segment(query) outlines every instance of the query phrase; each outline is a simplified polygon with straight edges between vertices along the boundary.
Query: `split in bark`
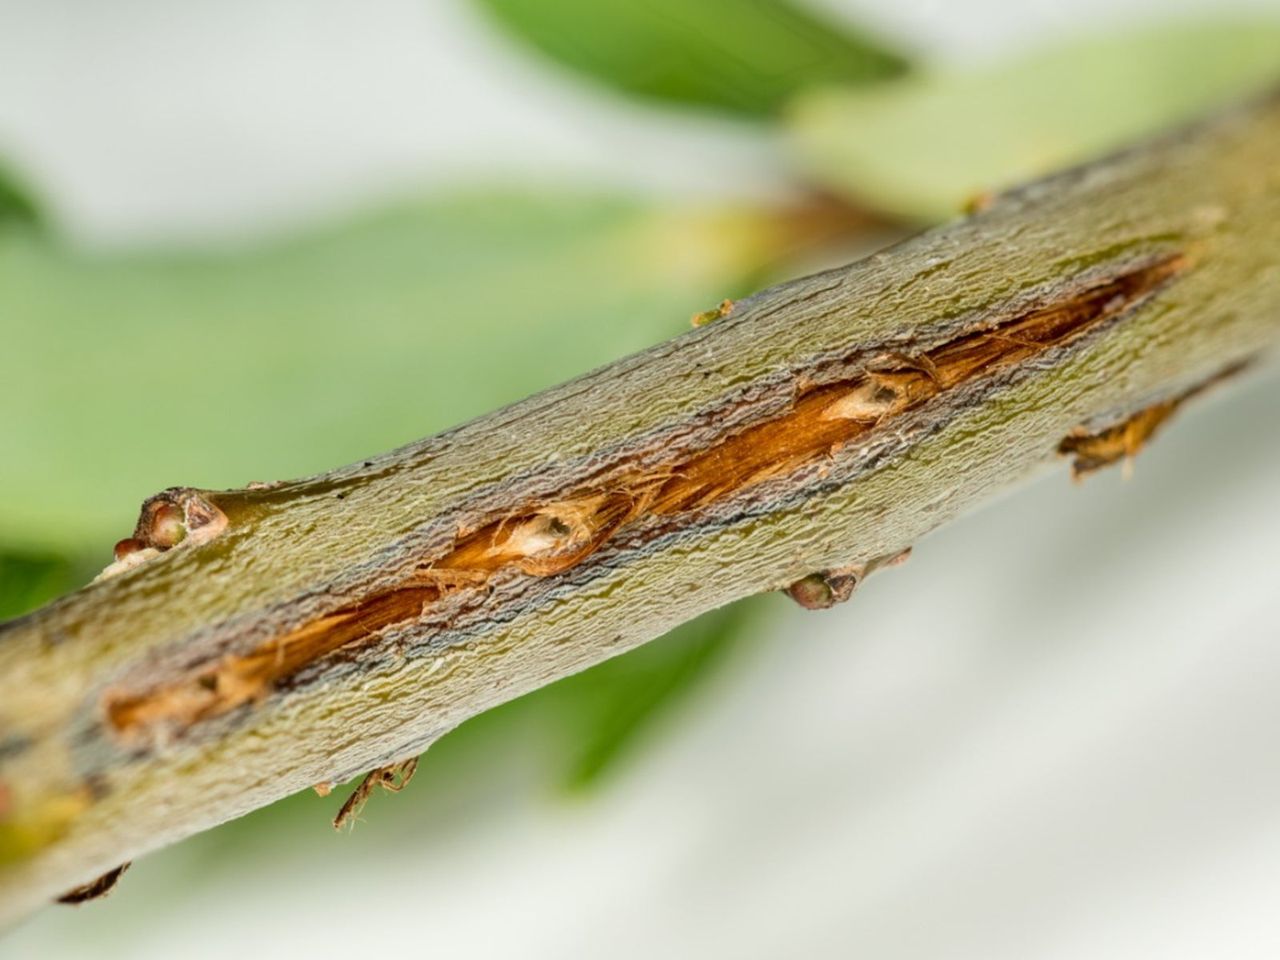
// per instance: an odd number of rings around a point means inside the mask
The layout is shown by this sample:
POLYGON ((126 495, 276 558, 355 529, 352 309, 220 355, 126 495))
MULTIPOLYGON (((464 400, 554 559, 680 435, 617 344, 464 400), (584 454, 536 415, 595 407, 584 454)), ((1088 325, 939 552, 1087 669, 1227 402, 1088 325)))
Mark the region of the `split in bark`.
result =
POLYGON ((471 715, 651 639, 696 614, 749 594, 819 579, 834 601, 882 558, 897 556, 931 529, 1051 461, 1060 449, 1077 457, 1077 470, 1132 454, 1162 419, 1199 386, 1270 350, 1280 338, 1280 100, 1272 97, 1119 156, 1003 195, 975 215, 847 267, 785 284, 717 309, 689 334, 442 435, 320 477, 235 491, 169 490, 148 501, 135 534, 120 544, 108 578, 0 630, 0 919, 10 919, 108 868, 310 785, 336 783, 373 768, 354 806, 378 785, 401 786, 407 769, 383 776, 471 715))

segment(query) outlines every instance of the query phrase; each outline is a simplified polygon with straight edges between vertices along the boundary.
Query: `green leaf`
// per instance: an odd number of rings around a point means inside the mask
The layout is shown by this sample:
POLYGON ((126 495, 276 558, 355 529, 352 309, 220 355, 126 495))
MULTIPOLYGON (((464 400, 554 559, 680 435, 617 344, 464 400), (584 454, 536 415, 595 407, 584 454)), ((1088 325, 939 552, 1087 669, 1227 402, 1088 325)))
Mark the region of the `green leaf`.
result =
POLYGON ((32 192, 21 181, 19 177, 4 165, 0 163, 0 228, 17 224, 30 227, 43 227, 44 219, 32 192))
POLYGON ((0 622, 22 615, 67 591, 75 584, 75 566, 63 558, 52 554, 34 553, 0 552, 0 622))
POLYGON ((751 116, 769 116, 799 90, 821 83, 862 83, 902 73, 907 63, 901 55, 844 24, 829 21, 788 0, 478 0, 503 27, 561 63, 626 92, 659 100, 713 107, 751 116))
POLYGON ((496 408, 687 329, 690 314, 737 292, 742 278, 778 252, 787 235, 765 214, 723 209, 667 210, 617 199, 505 195, 432 200, 291 239, 232 253, 89 255, 20 231, 0 232, 0 313, 4 326, 0 366, 0 547, 26 546, 109 559, 110 545, 131 531, 142 499, 172 484, 219 488, 312 474, 405 443, 496 408))
POLYGON ((804 165, 820 183, 875 209, 909 219, 932 222, 956 215, 973 198, 1090 158, 1189 119, 1219 103, 1256 90, 1280 77, 1280 22, 1183 24, 1091 39, 1047 50, 1004 66, 979 71, 919 74, 872 88, 816 91, 801 98, 790 116, 794 142, 804 165))
POLYGON ((548 688, 545 695, 558 708, 568 728, 566 735, 570 744, 578 744, 566 769, 565 784, 575 790, 591 788, 652 729, 658 717, 688 695, 715 671, 758 608, 747 601, 707 613, 627 655, 605 662, 548 688))

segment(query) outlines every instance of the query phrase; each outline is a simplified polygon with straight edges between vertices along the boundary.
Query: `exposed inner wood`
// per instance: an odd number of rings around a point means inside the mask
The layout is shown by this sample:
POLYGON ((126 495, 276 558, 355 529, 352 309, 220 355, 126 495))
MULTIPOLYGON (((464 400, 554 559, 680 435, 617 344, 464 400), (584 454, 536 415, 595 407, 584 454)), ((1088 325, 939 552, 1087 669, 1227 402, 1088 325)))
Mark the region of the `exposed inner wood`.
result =
POLYGON ((620 530, 642 517, 680 515, 703 508, 832 456, 836 450, 950 390, 995 375, 1076 338, 1141 302, 1190 265, 1186 257, 1176 254, 1089 284, 1058 301, 1044 304, 1006 322, 966 332, 942 344, 911 353, 887 353, 871 358, 860 375, 841 382, 816 385, 794 382, 794 398, 786 412, 722 438, 712 446, 599 488, 567 490, 561 499, 517 507, 455 541, 450 550, 425 559, 401 581, 263 643, 249 653, 227 654, 144 690, 109 690, 104 705, 109 728, 127 737, 161 726, 170 736, 266 696, 281 682, 311 663, 342 648, 370 641, 386 628, 418 619, 427 608, 452 592, 481 589, 499 571, 514 570, 531 577, 555 576, 582 562, 620 530))

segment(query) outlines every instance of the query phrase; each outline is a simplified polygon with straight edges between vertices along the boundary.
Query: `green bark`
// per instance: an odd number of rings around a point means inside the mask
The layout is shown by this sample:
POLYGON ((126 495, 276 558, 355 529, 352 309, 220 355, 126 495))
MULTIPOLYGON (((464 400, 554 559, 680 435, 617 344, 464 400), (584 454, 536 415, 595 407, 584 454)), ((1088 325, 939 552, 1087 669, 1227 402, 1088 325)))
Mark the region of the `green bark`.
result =
POLYGON ((1109 424, 1266 353, 1280 336, 1280 98, 1271 97, 1115 157, 1011 192, 984 211, 853 265, 765 290, 683 336, 439 436, 323 476, 267 488, 202 494, 227 519, 138 565, 0 629, 0 921, 10 920, 121 863, 313 784, 333 782, 416 754, 468 716, 641 644, 702 612, 748 595, 786 586, 817 570, 868 563, 895 554, 947 520, 1053 462, 1059 441, 1079 424, 1109 424), (708 469, 736 438, 801 415, 801 397, 864 385, 871 370, 957 351, 956 344, 1055 310, 1080 313, 1078 329, 951 385, 934 383, 927 398, 865 425, 828 451, 746 484, 725 460, 725 490, 664 513, 646 503, 600 531, 582 556, 554 553, 554 566, 505 563, 478 585, 436 583, 444 560, 474 530, 553 517, 528 536, 574 541, 573 512, 669 471, 708 469), (263 688, 243 695, 224 689, 227 664, 242 664, 279 641, 282 665, 263 688), (338 643, 326 626, 340 613, 357 626, 391 601, 413 609, 338 643), (321 653, 298 665, 282 640, 310 629, 321 653), (119 705, 149 704, 126 723, 119 705))

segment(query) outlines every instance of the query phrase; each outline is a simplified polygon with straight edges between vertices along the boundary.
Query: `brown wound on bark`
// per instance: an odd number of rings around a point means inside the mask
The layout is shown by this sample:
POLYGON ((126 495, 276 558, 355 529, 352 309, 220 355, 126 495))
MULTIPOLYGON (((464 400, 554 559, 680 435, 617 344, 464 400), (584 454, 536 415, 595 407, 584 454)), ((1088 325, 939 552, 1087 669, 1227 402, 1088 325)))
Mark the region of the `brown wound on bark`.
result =
POLYGON ((1089 474, 1123 461, 1128 465, 1164 422, 1172 416, 1180 404, 1176 399, 1148 407, 1133 414, 1121 422, 1100 430, 1092 431, 1079 427, 1060 442, 1058 449, 1059 454, 1072 457, 1072 478, 1079 481, 1089 474))
POLYGON ((1131 414, 1118 422, 1101 428, 1077 427, 1060 442, 1057 453, 1072 458, 1072 478, 1078 481, 1092 473, 1122 461, 1128 466, 1162 426, 1189 400, 1243 370, 1248 365, 1248 361, 1232 365, 1200 384, 1168 400, 1149 406, 1131 414))
POLYGON ((122 875, 130 866, 131 862, 126 862, 110 870, 86 884, 76 887, 56 899, 59 904, 76 905, 101 898, 110 893, 118 883, 122 875))
MULTIPOLYGON (((670 460, 641 468, 623 465, 595 488, 568 490, 561 498, 514 508, 457 537, 449 550, 420 562, 395 582, 264 642, 246 653, 227 653, 144 689, 109 689, 103 704, 109 727, 122 736, 143 735, 155 724, 171 735, 264 697, 303 668, 336 651, 375 640, 384 629, 417 621, 426 609, 452 593, 483 588, 502 572, 535 577, 555 576, 582 563, 620 530, 647 518, 688 516, 809 465, 826 462, 837 450, 955 388, 992 377, 1073 340, 1144 301, 1190 265, 1185 255, 1173 254, 1093 280, 1004 321, 982 325, 910 352, 869 350, 861 372, 843 381, 819 384, 795 379, 789 408, 729 433, 693 452, 674 450, 670 460)), ((178 490, 157 497, 134 536, 152 548, 175 537, 173 503, 181 506, 185 531, 224 528, 227 518, 192 491, 178 490), (215 511, 202 524, 201 502, 215 511)))
POLYGON ((919 383, 924 377, 915 371, 901 372, 882 371, 869 373, 864 382, 841 395, 825 409, 822 415, 824 419, 860 420, 870 422, 878 422, 885 417, 901 412, 913 402, 913 393, 917 399, 920 395, 919 383))

